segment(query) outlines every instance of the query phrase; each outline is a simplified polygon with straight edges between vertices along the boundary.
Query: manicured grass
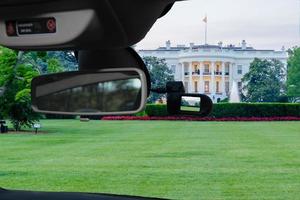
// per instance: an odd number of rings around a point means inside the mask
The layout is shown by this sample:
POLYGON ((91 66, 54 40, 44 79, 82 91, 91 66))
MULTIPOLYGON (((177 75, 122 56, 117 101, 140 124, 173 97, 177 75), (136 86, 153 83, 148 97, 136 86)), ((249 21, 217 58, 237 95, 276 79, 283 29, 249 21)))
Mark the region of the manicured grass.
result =
POLYGON ((76 191, 110 193, 182 199, 300 199, 300 122, 194 122, 126 121, 95 121, 84 123, 69 121, 42 121, 43 129, 49 134, 34 135, 30 134, 20 135, 0 135, 0 187, 12 189, 40 190, 45 191, 76 191))

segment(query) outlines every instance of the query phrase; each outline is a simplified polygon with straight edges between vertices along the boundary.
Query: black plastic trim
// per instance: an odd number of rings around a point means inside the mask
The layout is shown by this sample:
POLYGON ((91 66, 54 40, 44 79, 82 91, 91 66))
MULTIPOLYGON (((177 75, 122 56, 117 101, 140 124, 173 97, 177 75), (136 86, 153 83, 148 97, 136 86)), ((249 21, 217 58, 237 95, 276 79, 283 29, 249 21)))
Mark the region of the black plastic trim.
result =
POLYGON ((119 195, 107 194, 85 193, 80 193, 58 192, 44 192, 24 191, 2 190, 4 189, 0 190, 0 199, 3 200, 152 200, 150 199, 156 200, 160 200, 157 198, 148 198, 135 196, 119 195))

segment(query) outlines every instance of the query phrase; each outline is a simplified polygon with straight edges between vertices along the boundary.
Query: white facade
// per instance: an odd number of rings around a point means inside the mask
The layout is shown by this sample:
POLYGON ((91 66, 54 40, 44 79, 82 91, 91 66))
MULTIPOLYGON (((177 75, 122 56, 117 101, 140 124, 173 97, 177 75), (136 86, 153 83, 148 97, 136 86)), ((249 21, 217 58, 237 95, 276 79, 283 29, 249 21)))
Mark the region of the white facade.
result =
POLYGON ((168 41, 165 48, 164 46, 154 50, 139 50, 138 52, 141 57, 151 56, 163 59, 165 59, 168 66, 174 73, 175 81, 183 81, 187 93, 197 93, 206 94, 212 98, 216 102, 228 98, 234 81, 238 82, 240 88, 242 87, 241 82, 242 77, 247 73, 248 73, 251 62, 256 58, 263 59, 276 59, 281 61, 286 67, 288 57, 287 52, 283 49, 282 51, 266 50, 258 50, 248 46, 244 40, 241 47, 236 47, 232 45, 226 47, 222 47, 222 42, 217 45, 201 45, 197 46, 191 43, 189 47, 182 46, 172 47, 170 41, 168 41))

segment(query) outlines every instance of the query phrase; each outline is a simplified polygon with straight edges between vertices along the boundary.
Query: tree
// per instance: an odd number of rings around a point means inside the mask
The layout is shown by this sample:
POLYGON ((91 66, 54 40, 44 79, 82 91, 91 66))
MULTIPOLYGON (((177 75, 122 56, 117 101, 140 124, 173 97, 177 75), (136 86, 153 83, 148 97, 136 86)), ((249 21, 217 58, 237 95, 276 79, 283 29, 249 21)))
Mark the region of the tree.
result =
POLYGON ((24 64, 31 67, 32 68, 39 72, 39 74, 42 74, 47 73, 47 52, 31 51, 24 52, 20 51, 19 54, 17 61, 18 59, 18 64, 24 64))
POLYGON ((59 73, 64 71, 64 69, 62 65, 61 64, 58 59, 53 58, 49 58, 51 59, 47 60, 47 72, 50 73, 59 73))
POLYGON ((35 122, 39 120, 40 114, 34 113, 31 107, 31 82, 34 77, 44 74, 57 73, 64 71, 72 71, 77 69, 78 67, 77 61, 74 53, 70 51, 63 51, 65 52, 56 51, 52 52, 40 51, 17 52, 6 48, 0 47, 0 108, 2 117, 10 119, 16 131, 20 130, 22 126, 31 127, 35 122))
MULTIPOLYGON (((151 82, 152 88, 156 89, 157 88, 165 88, 168 81, 174 81, 174 76, 172 72, 168 67, 164 59, 160 59, 155 57, 144 57, 143 59, 150 73, 151 78, 151 82)), ((161 94, 151 93, 150 98, 149 96, 148 102, 153 103, 157 102, 159 100, 165 96, 161 94)))
POLYGON ((26 64, 18 62, 23 54, 22 52, 17 52, 6 48, 0 47, 0 85, 3 89, 2 95, 0 97, 0 107, 3 117, 10 119, 16 131, 20 130, 22 126, 26 126, 30 127, 39 119, 39 115, 33 112, 31 108, 31 98, 30 96, 31 92, 30 88, 32 79, 39 75, 39 71, 33 68, 31 64, 26 64))
POLYGON ((35 51, 30 51, 28 52, 23 52, 19 59, 18 63, 22 63, 27 65, 31 65, 31 67, 39 71, 40 74, 58 73, 64 71, 74 71, 78 69, 77 62, 75 56, 72 52, 67 51, 67 52, 62 51, 56 52, 51 52, 41 51, 43 52, 35 51))
POLYGON ((245 86, 243 89, 246 93, 245 96, 245 100, 249 102, 276 102, 283 93, 284 92, 285 72, 284 64, 277 60, 261 60, 256 58, 251 64, 249 73, 246 74, 242 80, 245 86))
POLYGON ((57 59, 61 65, 63 67, 64 71, 74 71, 78 70, 78 64, 77 60, 73 51, 50 51, 52 52, 47 52, 47 55, 49 59, 52 58, 57 59))
POLYGON ((289 52, 288 69, 288 74, 287 85, 288 95, 292 100, 293 101, 300 101, 300 47, 295 47, 295 48, 290 50, 289 52))

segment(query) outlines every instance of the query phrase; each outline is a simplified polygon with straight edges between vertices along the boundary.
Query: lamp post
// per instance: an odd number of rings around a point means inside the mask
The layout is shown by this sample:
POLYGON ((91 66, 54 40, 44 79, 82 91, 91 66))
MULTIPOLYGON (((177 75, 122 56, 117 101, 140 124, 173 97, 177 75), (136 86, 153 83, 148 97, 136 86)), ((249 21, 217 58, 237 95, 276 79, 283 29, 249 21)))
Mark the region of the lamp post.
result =
POLYGON ((37 134, 39 129, 41 128, 41 124, 37 123, 36 122, 33 126, 33 127, 35 130, 35 134, 37 134))

